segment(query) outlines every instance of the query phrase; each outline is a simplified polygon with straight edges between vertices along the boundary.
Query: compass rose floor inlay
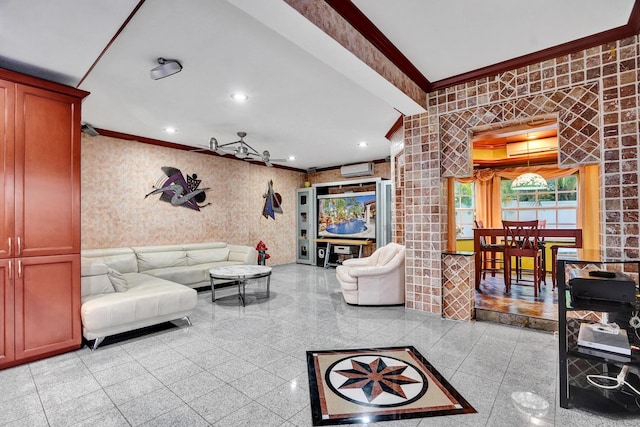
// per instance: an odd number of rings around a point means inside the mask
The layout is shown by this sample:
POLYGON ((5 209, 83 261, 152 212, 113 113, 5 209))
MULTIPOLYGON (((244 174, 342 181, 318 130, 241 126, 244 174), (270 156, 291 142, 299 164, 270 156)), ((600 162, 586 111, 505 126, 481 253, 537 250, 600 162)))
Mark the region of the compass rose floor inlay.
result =
POLYGON ((307 351, 307 358, 313 425, 351 424, 390 420, 470 413, 476 412, 472 406, 442 377, 416 349, 410 346, 367 349, 333 350, 329 351, 307 351))

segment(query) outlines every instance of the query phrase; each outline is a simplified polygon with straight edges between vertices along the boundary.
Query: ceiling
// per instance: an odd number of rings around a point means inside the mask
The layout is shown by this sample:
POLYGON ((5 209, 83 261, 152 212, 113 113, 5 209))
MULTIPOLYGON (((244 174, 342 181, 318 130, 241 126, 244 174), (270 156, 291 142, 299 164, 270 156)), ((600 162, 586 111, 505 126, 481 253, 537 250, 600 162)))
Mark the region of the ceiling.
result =
MULTIPOLYGON (((236 132, 247 131, 246 141, 258 151, 269 149, 272 158, 297 157, 285 165, 302 170, 382 159, 390 154, 386 134, 402 114, 417 114, 425 110, 282 0, 191 0, 187 1, 93 0, 5 0, 0 3, 0 66, 73 86, 91 92, 83 103, 82 120, 99 129, 196 147, 205 147, 212 136, 222 143, 238 140, 236 132), (184 68, 180 73, 155 81, 148 76, 159 57, 178 59, 184 68), (229 96, 236 91, 248 93, 249 101, 238 104, 229 96), (162 131, 168 127, 177 127, 179 132, 173 136, 162 131), (362 141, 369 143, 365 149, 357 145, 362 141)), ((482 76, 534 62, 547 57, 637 33, 638 25, 635 0, 541 0, 532 3, 507 0, 464 1, 460 0, 379 0, 327 1, 387 55, 426 92, 482 76)))

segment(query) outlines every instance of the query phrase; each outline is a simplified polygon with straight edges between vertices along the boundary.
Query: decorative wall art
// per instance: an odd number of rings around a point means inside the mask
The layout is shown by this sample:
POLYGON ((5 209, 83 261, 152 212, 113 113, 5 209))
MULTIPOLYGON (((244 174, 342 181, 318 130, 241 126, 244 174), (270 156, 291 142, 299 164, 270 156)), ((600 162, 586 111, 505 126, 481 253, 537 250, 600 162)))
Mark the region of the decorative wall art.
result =
POLYGON ((210 203, 202 204, 206 199, 205 191, 209 190, 209 188, 199 188, 201 182, 195 173, 184 177, 181 171, 177 168, 164 166, 161 169, 165 175, 159 178, 155 185, 153 186, 154 190, 147 194, 145 198, 154 194, 161 193, 159 200, 170 203, 174 206, 183 206, 198 211, 203 208, 212 204, 210 203))
POLYGON ((281 195, 273 190, 273 181, 269 179, 267 193, 263 194, 263 198, 265 199, 262 215, 266 218, 270 217, 275 220, 275 213, 283 213, 281 206, 282 199, 281 195))

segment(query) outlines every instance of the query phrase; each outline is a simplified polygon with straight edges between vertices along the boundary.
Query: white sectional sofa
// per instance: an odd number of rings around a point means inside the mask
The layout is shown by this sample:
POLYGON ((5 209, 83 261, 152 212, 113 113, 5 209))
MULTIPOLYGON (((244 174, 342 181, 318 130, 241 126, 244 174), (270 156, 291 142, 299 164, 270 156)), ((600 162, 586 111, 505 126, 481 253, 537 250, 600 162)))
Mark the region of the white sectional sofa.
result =
POLYGON ((94 349, 108 336, 172 320, 183 318, 190 323, 189 316, 197 304, 197 294, 194 288, 210 285, 208 269, 221 265, 257 264, 257 252, 253 247, 226 244, 221 242, 191 244, 82 250, 82 301, 81 312, 83 335, 87 340, 94 340, 94 349))

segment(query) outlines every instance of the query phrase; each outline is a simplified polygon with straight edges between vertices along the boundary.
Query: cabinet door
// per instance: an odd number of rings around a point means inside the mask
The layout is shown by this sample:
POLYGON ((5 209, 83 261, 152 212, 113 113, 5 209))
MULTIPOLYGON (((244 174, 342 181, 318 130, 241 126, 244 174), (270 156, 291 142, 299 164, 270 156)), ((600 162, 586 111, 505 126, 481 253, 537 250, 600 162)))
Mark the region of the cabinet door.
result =
POLYGON ((79 253, 80 242, 80 105, 76 98, 26 86, 17 85, 16 92, 15 166, 15 191, 16 253, 16 257, 79 253))
POLYGON ((13 260, 0 260, 0 367, 14 360, 14 298, 13 271, 10 267, 13 260))
POLYGON ((17 360, 78 348, 81 342, 80 315, 80 255, 60 255, 58 256, 34 257, 17 259, 15 273, 15 356, 17 360))
POLYGON ((0 80, 0 112, 5 112, 0 120, 0 207, 0 241, 0 258, 7 258, 13 255, 11 246, 15 243, 14 234, 14 104, 15 84, 13 83, 0 80))

